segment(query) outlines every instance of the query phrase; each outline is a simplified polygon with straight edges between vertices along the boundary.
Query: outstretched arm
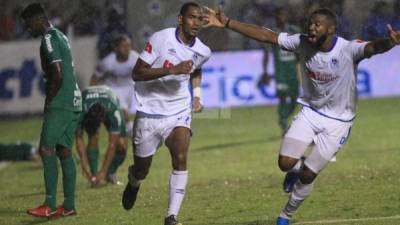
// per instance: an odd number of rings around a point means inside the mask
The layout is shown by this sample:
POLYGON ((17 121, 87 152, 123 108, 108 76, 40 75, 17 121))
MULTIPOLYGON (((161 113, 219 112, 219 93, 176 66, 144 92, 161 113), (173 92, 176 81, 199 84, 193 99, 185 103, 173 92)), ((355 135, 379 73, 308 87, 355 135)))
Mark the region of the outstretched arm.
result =
POLYGON ((262 42, 274 44, 278 44, 278 33, 271 30, 265 27, 259 26, 257 25, 244 23, 227 17, 219 7, 217 11, 215 11, 207 7, 204 7, 206 12, 205 19, 206 23, 205 27, 215 26, 214 27, 228 28, 232 30, 242 34, 248 37, 256 40, 262 42))
POLYGON ((377 40, 369 42, 366 46, 364 50, 364 56, 368 58, 374 55, 386 52, 395 46, 400 44, 400 30, 398 31, 394 31, 391 26, 390 24, 387 25, 389 36, 389 38, 385 39, 377 40))

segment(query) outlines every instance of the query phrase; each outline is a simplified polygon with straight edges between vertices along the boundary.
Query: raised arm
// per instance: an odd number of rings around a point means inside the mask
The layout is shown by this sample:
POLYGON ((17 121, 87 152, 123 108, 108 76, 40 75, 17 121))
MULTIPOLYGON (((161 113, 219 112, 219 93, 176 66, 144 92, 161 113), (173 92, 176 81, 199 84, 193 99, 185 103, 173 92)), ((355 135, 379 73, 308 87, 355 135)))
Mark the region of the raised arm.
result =
POLYGON ((209 27, 211 26, 223 28, 223 27, 228 28, 232 30, 242 34, 248 37, 256 40, 262 42, 274 44, 278 44, 278 33, 271 30, 265 27, 259 26, 257 25, 244 23, 227 17, 219 7, 217 11, 215 11, 207 7, 204 7, 206 12, 205 19, 207 23, 204 27, 209 27))
POLYGON ((375 40, 368 43, 365 47, 364 52, 364 56, 368 58, 374 55, 378 54, 383 53, 391 49, 395 46, 400 44, 400 30, 398 31, 394 31, 391 26, 390 24, 387 25, 389 36, 389 38, 385 39, 375 40))

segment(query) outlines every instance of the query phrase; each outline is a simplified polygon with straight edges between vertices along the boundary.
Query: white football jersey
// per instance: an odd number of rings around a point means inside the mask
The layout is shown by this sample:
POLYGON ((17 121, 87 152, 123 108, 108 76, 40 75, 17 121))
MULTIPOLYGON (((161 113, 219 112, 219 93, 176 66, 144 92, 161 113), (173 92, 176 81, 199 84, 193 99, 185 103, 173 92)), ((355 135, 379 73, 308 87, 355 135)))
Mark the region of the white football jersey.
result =
POLYGON ((115 52, 110 53, 99 62, 97 66, 94 74, 96 78, 100 78, 104 79, 104 84, 112 88, 115 87, 126 86, 130 85, 133 86, 133 81, 131 77, 133 67, 134 67, 138 58, 138 54, 135 50, 131 50, 128 60, 124 62, 119 62, 115 52))
POLYGON ((279 45, 283 48, 297 53, 303 67, 302 82, 303 94, 298 100, 299 103, 316 111, 324 116, 343 121, 352 121, 355 117, 357 98, 357 63, 364 58, 364 49, 367 43, 358 41, 349 41, 339 37, 335 37, 333 47, 327 52, 321 52, 312 47, 305 35, 297 34, 291 35, 287 33, 280 33, 278 39, 279 45))
MULTIPOLYGON (((150 115, 170 116, 191 108, 191 97, 189 88, 190 74, 182 74, 180 75, 168 75, 154 80, 146 81, 139 81, 135 82, 135 94, 137 105, 137 111, 150 115)), ((210 58, 211 50, 196 37, 193 42, 187 45, 182 42, 178 35, 178 28, 168 28, 157 32, 152 35, 146 45, 139 57, 153 68, 171 67, 180 63, 183 61, 192 60, 193 64, 192 72, 196 69, 200 69, 203 64, 210 58)))

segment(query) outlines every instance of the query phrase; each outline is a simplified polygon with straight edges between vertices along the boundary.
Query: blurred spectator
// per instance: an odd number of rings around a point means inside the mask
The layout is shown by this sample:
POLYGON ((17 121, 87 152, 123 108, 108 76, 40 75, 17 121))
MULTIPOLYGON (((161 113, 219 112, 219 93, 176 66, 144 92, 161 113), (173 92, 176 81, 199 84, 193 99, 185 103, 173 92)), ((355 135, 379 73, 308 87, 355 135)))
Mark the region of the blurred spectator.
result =
POLYGON ((102 19, 101 9, 100 9, 90 1, 81 0, 79 10, 78 10, 73 14, 72 19, 72 23, 74 27, 74 33, 77 35, 82 35, 95 34, 99 33, 101 28, 102 19))
POLYGON ((5 5, 1 6, 5 9, 0 15, 0 40, 9 40, 13 39, 13 34, 12 30, 14 22, 14 20, 11 14, 7 3, 9 2, 7 1, 6 0, 5 5))
POLYGON ((353 32, 352 25, 350 20, 344 13, 343 5, 344 1, 345 0, 337 0, 335 1, 329 1, 327 5, 325 6, 327 7, 334 11, 337 15, 338 23, 337 32, 338 36, 340 36, 348 40, 351 40, 353 36, 353 32))
POLYGON ((107 14, 107 23, 105 27, 101 31, 99 35, 99 39, 97 45, 99 58, 101 59, 113 51, 113 42, 118 35, 123 34, 127 34, 129 33, 126 26, 126 21, 124 13, 122 8, 117 5, 113 5, 109 12, 107 14))
MULTIPOLYGON (((270 27, 274 24, 274 18, 273 14, 274 14, 275 7, 272 3, 259 1, 255 0, 252 0, 245 3, 241 8, 239 12, 239 16, 242 21, 247 23, 256 24, 261 26, 265 26, 270 27)), ((243 49, 249 49, 262 48, 262 45, 258 42, 247 38, 242 40, 244 41, 243 45, 243 49)))
POLYGON ((392 22, 393 17, 391 12, 391 8, 389 4, 388 3, 383 1, 378 1, 380 2, 376 2, 369 15, 365 21, 362 27, 362 31, 361 35, 363 39, 367 41, 385 37, 387 37, 387 29, 386 25, 392 22))
POLYGON ((392 26, 394 30, 399 30, 400 28, 400 0, 396 0, 394 3, 393 10, 393 15, 394 13, 393 17, 392 26))

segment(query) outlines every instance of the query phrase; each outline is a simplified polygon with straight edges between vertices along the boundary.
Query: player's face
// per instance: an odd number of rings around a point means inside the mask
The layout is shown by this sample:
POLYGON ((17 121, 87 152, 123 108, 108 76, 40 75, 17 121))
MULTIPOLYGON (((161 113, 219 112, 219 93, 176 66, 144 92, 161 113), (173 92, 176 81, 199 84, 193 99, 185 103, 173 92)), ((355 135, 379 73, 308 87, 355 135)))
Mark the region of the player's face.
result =
POLYGON ((308 22, 308 39, 311 44, 318 47, 322 45, 330 35, 334 35, 334 31, 335 29, 331 21, 324 15, 315 14, 310 17, 310 18, 308 22))
POLYGON ((41 35, 41 27, 40 20, 37 18, 31 18, 24 20, 24 23, 27 30, 33 37, 37 37, 41 35))
POLYGON ((198 7, 190 6, 185 15, 181 16, 179 16, 178 21, 179 19, 179 24, 182 28, 184 33, 188 36, 192 36, 193 37, 197 36, 203 24, 204 23, 201 9, 198 7))
POLYGON ((125 39, 121 41, 120 41, 118 45, 116 46, 115 51, 117 55, 123 58, 128 58, 131 50, 131 43, 130 39, 125 39))

